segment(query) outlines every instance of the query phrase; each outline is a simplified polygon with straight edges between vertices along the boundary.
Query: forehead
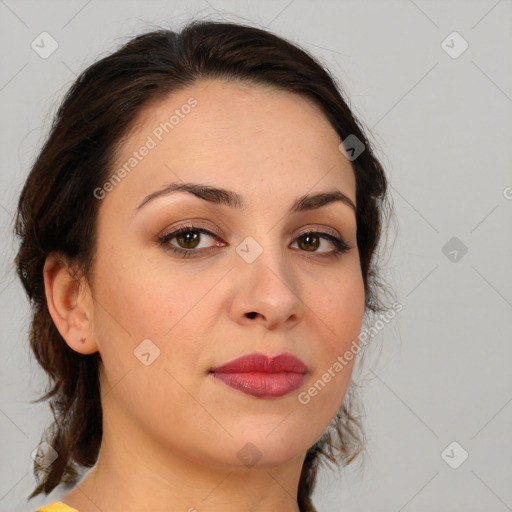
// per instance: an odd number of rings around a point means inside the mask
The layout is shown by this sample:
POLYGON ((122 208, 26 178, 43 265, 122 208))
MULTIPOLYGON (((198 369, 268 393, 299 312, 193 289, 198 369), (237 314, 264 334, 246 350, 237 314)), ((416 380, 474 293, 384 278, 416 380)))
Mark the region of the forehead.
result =
POLYGON ((193 181, 230 188, 243 195, 250 190, 256 193, 258 187, 268 193, 269 187, 280 192, 297 196, 305 193, 317 185, 317 190, 338 187, 355 202, 355 177, 351 164, 338 149, 341 140, 320 108, 312 100, 293 93, 265 86, 236 82, 202 81, 175 92, 145 107, 139 114, 130 133, 118 152, 114 171, 135 158, 134 152, 150 147, 129 171, 128 175, 109 196, 110 201, 123 190, 125 199, 131 203, 171 181, 193 181))

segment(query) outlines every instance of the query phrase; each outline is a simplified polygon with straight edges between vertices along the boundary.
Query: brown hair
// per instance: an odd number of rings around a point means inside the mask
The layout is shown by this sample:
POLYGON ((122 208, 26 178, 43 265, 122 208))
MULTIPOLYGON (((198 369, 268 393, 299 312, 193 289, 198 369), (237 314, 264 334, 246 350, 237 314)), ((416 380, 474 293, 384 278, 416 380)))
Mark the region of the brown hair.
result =
MULTIPOLYGON (((53 387, 35 402, 48 400, 55 420, 42 436, 59 455, 47 469, 34 462, 34 472, 40 482, 28 500, 43 492, 47 495, 59 484, 74 485, 78 479, 77 467, 91 467, 96 463, 102 438, 102 413, 98 373, 99 353, 83 355, 69 348, 54 325, 46 303, 42 268, 48 255, 56 252, 75 264, 83 276, 88 277, 95 249, 95 227, 100 203, 92 192, 106 181, 112 169, 114 155, 124 137, 129 133, 138 114, 150 104, 201 79, 240 80, 273 87, 308 97, 320 107, 341 139, 354 134, 366 148, 352 163, 356 179, 357 241, 366 297, 365 313, 385 311, 376 291, 382 286, 375 258, 385 211, 388 204, 386 177, 361 126, 343 98, 335 79, 305 50, 267 31, 234 23, 199 20, 193 20, 179 33, 168 30, 156 30, 135 37, 118 50, 91 65, 77 79, 67 93, 56 114, 48 137, 29 174, 19 199, 15 228, 21 244, 15 260, 18 273, 32 306, 32 316, 29 342, 37 360, 48 376, 53 387)), ((301 512, 316 510, 311 501, 318 466, 322 459, 343 465, 349 464, 362 451, 364 434, 360 419, 354 412, 355 401, 348 391, 338 414, 320 440, 307 452, 300 477, 297 500, 301 512)))

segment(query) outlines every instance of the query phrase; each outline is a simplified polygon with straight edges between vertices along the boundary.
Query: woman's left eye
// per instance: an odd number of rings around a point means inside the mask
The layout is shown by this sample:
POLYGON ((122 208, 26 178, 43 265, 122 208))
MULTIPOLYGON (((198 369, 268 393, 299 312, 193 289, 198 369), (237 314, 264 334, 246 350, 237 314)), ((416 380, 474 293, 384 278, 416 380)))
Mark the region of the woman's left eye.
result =
MULTIPOLYGON (((220 240, 217 235, 201 227, 189 226, 185 226, 158 238, 158 242, 167 250, 184 257, 194 257, 193 254, 201 255, 204 251, 197 250, 202 234, 215 239, 220 240), (182 247, 177 247, 170 242, 175 238, 182 247)), ((296 239, 299 248, 307 252, 322 254, 326 257, 333 256, 339 256, 349 250, 350 246, 343 240, 328 233, 312 230, 300 234, 296 239), (330 251, 316 251, 322 245, 321 240, 328 240, 335 248, 330 251)), ((208 250, 214 247, 221 247, 226 244, 223 242, 217 242, 214 246, 199 248, 208 250)))
POLYGON ((315 249, 321 246, 321 240, 328 240, 334 247, 334 249, 330 251, 320 251, 321 254, 325 254, 327 256, 339 256, 349 250, 350 246, 342 239, 330 234, 319 231, 310 231, 301 234, 297 238, 299 247, 301 248, 305 247, 307 252, 318 252, 316 251, 310 251, 311 248, 315 249))

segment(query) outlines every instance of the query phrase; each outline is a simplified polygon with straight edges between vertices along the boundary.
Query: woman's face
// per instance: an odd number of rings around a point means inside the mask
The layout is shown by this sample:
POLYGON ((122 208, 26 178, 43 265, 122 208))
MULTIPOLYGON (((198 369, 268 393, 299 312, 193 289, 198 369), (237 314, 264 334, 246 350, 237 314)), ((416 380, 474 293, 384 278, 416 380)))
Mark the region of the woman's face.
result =
POLYGON ((341 141, 321 111, 303 97, 262 87, 212 81, 195 84, 145 109, 118 156, 115 168, 118 178, 95 192, 100 202, 97 248, 91 281, 91 335, 101 355, 102 406, 108 425, 104 431, 104 443, 114 434, 131 446, 159 447, 154 454, 232 468, 250 460, 274 466, 300 457, 319 439, 340 407, 350 380, 353 359, 340 370, 336 363, 359 335, 364 311, 364 291, 356 239, 356 212, 344 201, 304 201, 304 196, 339 191, 355 203, 355 177, 350 163, 338 148, 341 141), (255 351, 271 357, 286 352, 299 358, 309 367, 299 388, 280 396, 257 396, 229 386, 209 370, 255 351), (226 195, 210 193, 202 198, 184 190, 154 195, 172 184, 201 184, 235 193, 243 204, 231 204, 226 195), (336 246, 329 236, 343 239, 350 248, 335 256, 336 246), (178 228, 193 225, 187 233, 172 235, 178 228), (300 197, 303 208, 290 210, 300 197), (307 391, 318 381, 315 394, 307 391), (317 230, 323 235, 302 235, 317 230))

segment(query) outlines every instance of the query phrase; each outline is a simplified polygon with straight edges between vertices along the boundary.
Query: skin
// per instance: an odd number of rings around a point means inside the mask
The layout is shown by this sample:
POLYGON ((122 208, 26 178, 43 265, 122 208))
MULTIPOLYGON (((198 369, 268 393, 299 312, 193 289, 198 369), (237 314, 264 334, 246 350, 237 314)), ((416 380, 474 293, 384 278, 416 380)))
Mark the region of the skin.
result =
MULTIPOLYGON (((103 439, 98 462, 61 501, 84 512, 150 511, 298 511, 296 495, 305 452, 323 435, 342 402, 350 380, 354 359, 305 405, 297 397, 321 377, 360 334, 364 311, 364 290, 356 239, 356 219, 352 208, 338 201, 317 209, 288 215, 288 208, 299 196, 338 189, 356 203, 356 184, 352 166, 338 148, 341 141, 323 113, 307 98, 260 86, 212 81, 197 83, 143 110, 117 158, 119 167, 143 144, 154 129, 192 96, 199 102, 100 203, 96 252, 91 281, 73 282, 61 258, 48 257, 45 267, 45 283, 49 309, 57 328, 72 349, 85 355, 99 350, 103 416, 103 439), (256 398, 233 389, 208 374, 209 369, 257 350, 271 356, 287 351, 303 360, 311 369, 303 386, 287 396, 269 399, 256 398), (243 211, 207 202, 184 191, 156 198, 137 211, 137 207, 148 194, 161 189, 171 181, 201 183, 236 191, 248 205, 243 211), (199 233, 198 257, 184 258, 167 250, 154 240, 193 219, 195 225, 221 233, 213 237, 199 233), (338 258, 327 255, 336 247, 327 239, 319 237, 311 250, 297 236, 304 227, 339 234, 351 248, 338 258), (160 355, 147 367, 133 354, 143 339, 150 339, 160 350, 160 355), (264 252, 249 264, 235 250, 248 235, 256 239, 264 252), (236 454, 250 441, 262 457, 251 467, 242 464, 236 454)), ((175 237, 167 246, 187 247, 175 237)))

